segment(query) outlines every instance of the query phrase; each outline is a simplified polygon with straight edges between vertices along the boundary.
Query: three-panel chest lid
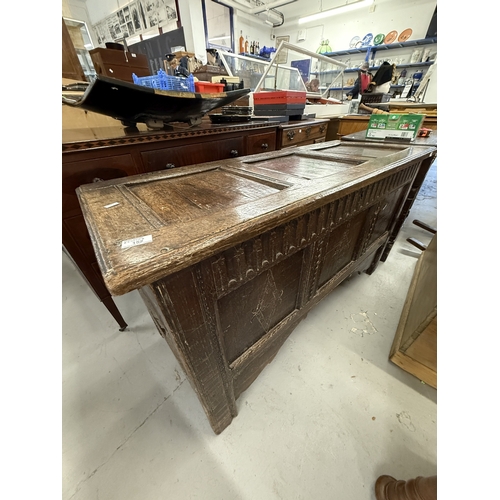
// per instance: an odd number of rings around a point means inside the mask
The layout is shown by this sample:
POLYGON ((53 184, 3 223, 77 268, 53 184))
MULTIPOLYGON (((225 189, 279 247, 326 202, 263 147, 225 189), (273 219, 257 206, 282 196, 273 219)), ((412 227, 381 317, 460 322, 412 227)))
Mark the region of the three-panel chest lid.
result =
POLYGON ((434 148, 416 147, 405 145, 361 145, 333 141, 325 143, 185 167, 85 185, 78 188, 77 193, 106 285, 112 294, 119 295, 149 283, 162 276, 175 272, 323 205, 348 192, 360 188, 412 163, 419 162, 433 154, 434 148))

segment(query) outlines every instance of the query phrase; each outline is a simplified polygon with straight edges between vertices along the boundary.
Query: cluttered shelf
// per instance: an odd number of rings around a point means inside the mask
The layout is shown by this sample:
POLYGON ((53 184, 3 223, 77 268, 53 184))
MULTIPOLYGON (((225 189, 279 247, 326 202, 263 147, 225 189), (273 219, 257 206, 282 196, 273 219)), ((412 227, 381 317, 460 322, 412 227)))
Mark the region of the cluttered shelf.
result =
POLYGON ((368 51, 374 52, 380 50, 390 50, 411 47, 419 45, 437 44, 437 37, 433 37, 431 38, 420 39, 414 40, 407 40, 409 41, 395 43, 361 47, 357 48, 352 48, 345 50, 329 52, 322 54, 328 57, 334 57, 349 55, 364 53, 368 51))
MULTIPOLYGON (((414 68, 431 66, 435 62, 433 61, 428 61, 424 62, 413 63, 403 64, 397 64, 397 68, 400 69, 406 68, 409 69, 414 68)), ((358 72, 359 68, 350 68, 344 70, 344 73, 353 73, 358 72)), ((380 68, 380 64, 375 66, 370 66, 368 70, 372 71, 376 70, 380 68)))
MULTIPOLYGON (((353 86, 345 86, 343 87, 330 87, 329 90, 334 91, 346 90, 348 91, 353 89, 355 87, 353 86)), ((404 85, 391 85, 390 88, 391 90, 403 88, 406 86, 404 85)))
POLYGON ((351 41, 351 47, 347 50, 323 52, 325 56, 342 60, 347 66, 344 70, 344 74, 353 76, 340 84, 330 88, 331 92, 348 92, 353 89, 355 77, 363 63, 369 63, 368 71, 375 73, 380 69, 383 62, 388 62, 396 67, 398 71, 389 92, 398 94, 407 92, 405 85, 412 83, 411 93, 414 93, 418 87, 419 82, 423 80, 426 73, 432 72, 437 61, 437 52, 431 47, 425 48, 425 46, 437 45, 437 37, 403 41, 386 44, 372 44, 371 40, 358 40, 357 44, 364 43, 353 47, 352 43, 360 37, 354 37, 351 41), (366 54, 362 61, 350 56, 366 54), (405 52, 404 48, 412 50, 411 55, 405 52), (408 70, 414 70, 414 75, 408 75, 408 70), (389 55, 388 51, 393 51, 389 55))
POLYGON ((270 61, 270 57, 265 57, 255 54, 248 53, 242 52, 244 53, 239 53, 239 55, 247 57, 254 58, 254 59, 268 62, 270 61))

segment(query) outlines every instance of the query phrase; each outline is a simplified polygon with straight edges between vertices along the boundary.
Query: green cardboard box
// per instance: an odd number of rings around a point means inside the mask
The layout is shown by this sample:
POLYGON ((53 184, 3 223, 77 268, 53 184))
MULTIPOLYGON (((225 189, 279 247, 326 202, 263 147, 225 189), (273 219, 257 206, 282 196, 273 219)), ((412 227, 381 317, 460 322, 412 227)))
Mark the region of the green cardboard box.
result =
POLYGON ((422 125, 425 115, 423 114, 400 114, 393 113, 389 114, 379 114, 371 115, 366 133, 366 138, 375 139, 396 138, 409 141, 413 141, 417 135, 422 125))

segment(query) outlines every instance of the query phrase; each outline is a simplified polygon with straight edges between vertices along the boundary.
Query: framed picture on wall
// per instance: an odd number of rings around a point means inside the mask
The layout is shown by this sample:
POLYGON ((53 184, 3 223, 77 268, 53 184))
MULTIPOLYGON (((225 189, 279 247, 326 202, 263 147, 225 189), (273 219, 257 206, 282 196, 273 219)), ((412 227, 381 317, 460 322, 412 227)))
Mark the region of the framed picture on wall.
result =
MULTIPOLYGON (((133 0, 115 12, 96 23, 93 27, 99 45, 103 45, 107 42, 119 41, 132 36, 142 34, 153 28, 162 28, 163 32, 168 32, 178 29, 180 23, 180 19, 178 11, 178 0, 133 0)), ((161 34, 159 29, 157 34, 161 34)))
MULTIPOLYGON (((283 64, 287 62, 288 53, 288 49, 284 49, 278 54, 277 54, 275 62, 281 64, 283 64)), ((282 41, 288 42, 290 41, 290 37, 291 36, 288 35, 284 36, 276 36, 275 45, 276 49, 277 49, 282 41)))

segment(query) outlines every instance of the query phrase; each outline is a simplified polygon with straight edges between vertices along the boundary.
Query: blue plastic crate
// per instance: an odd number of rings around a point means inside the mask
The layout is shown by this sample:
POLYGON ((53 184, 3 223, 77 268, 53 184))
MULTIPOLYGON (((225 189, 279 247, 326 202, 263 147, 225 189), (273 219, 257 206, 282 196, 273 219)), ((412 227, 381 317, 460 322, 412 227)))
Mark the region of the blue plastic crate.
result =
POLYGON ((156 75, 142 77, 138 77, 134 74, 132 74, 134 83, 139 85, 161 90, 171 90, 191 92, 195 92, 194 83, 194 79, 193 75, 190 75, 186 78, 167 75, 161 68, 156 75))

